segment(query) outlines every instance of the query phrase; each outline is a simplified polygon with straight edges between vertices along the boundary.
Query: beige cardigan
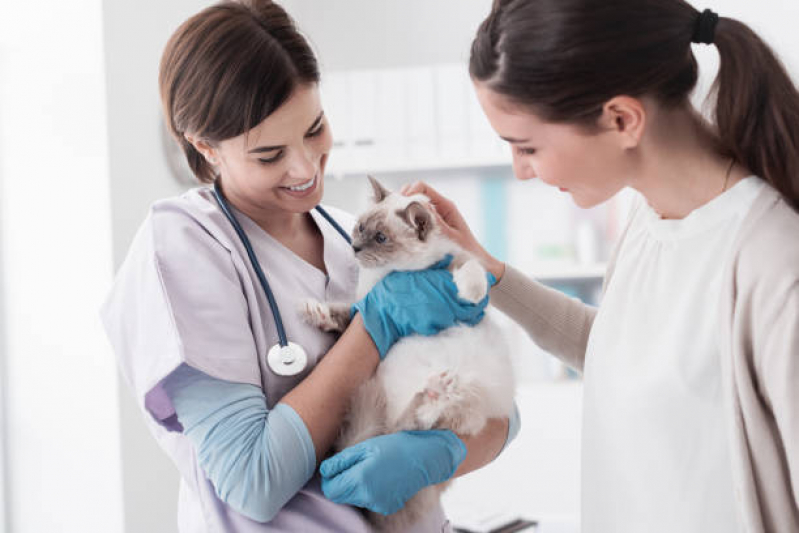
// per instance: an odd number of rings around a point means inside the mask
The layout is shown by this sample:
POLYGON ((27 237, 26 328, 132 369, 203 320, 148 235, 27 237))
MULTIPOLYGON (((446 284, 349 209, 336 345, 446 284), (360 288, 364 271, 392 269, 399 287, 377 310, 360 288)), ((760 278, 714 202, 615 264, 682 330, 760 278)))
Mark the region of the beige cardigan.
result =
MULTIPOLYGON (((718 309, 722 324, 719 332, 727 425, 731 448, 733 476, 743 530, 752 533, 799 532, 799 216, 771 186, 764 186, 742 223, 735 244, 730 268, 719 273, 725 279, 718 309)), ((491 303, 523 327, 541 348, 557 356, 573 368, 582 371, 588 339, 596 309, 534 281, 508 266, 501 280, 491 291, 491 303)), ((614 272, 615 253, 605 275, 605 288, 614 272)))

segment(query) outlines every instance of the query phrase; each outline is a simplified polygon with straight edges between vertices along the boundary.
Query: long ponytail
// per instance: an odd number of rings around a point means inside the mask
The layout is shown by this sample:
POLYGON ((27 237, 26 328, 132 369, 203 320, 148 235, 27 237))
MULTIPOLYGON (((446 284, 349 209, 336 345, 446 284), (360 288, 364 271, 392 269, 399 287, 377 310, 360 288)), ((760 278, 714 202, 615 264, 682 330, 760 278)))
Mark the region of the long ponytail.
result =
POLYGON ((776 188, 795 209, 799 210, 799 92, 784 67, 771 48, 746 25, 734 19, 721 18, 716 29, 715 43, 718 49, 720 60, 719 71, 710 93, 716 96, 715 122, 722 150, 776 188))

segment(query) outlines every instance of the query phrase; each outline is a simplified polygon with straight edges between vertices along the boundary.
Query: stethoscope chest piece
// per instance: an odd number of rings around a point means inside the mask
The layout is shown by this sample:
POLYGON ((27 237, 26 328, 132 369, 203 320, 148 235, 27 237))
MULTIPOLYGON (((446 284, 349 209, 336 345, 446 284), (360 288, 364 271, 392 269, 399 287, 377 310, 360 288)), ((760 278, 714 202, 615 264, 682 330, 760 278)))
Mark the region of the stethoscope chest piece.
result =
POLYGON ((303 348, 289 340, 287 346, 281 346, 279 343, 271 347, 267 355, 267 362, 270 369, 276 374, 282 376, 293 376, 302 372, 307 367, 308 358, 303 348))
MULTIPOLYGON (((300 345, 288 341, 282 321, 276 300, 251 244, 249 239, 230 208, 220 188, 218 179, 214 184, 213 193, 216 198, 220 208, 235 230, 245 249, 252 266, 256 273, 270 307, 274 319, 275 327, 279 340, 279 344, 273 346, 267 354, 267 365, 271 371, 280 376, 293 376, 301 373, 308 366, 308 356, 300 345)), ((326 219, 347 242, 351 244, 351 239, 344 230, 320 205, 314 208, 326 219)))

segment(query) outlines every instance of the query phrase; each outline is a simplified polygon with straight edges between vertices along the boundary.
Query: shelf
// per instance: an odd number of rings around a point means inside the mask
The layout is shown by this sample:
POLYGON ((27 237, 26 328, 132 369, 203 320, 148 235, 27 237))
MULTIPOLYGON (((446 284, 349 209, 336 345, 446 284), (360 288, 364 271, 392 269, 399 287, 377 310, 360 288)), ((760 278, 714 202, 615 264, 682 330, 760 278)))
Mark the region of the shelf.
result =
POLYGON ((409 160, 404 162, 365 164, 340 168, 330 162, 324 175, 336 178, 343 178, 347 176, 362 176, 366 174, 399 174, 426 173, 438 171, 476 171, 492 169, 500 169, 510 171, 512 167, 510 158, 505 156, 493 158, 460 158, 456 159, 438 158, 432 158, 428 160, 409 160))

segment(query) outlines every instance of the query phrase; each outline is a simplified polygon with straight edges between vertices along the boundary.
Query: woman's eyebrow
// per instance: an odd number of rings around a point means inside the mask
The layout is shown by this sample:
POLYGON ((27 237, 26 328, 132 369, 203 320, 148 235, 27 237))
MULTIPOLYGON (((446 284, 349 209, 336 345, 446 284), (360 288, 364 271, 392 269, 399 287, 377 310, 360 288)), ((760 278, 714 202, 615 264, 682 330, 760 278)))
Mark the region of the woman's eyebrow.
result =
MULTIPOLYGON (((276 146, 263 146, 252 149, 247 152, 249 153, 259 153, 278 150, 286 147, 283 145, 278 145, 276 146)), ((320 113, 314 121, 312 125, 308 128, 307 132, 313 131, 316 127, 321 121, 324 115, 324 111, 321 111, 320 113)))
POLYGON ((279 145, 281 146, 263 146, 255 148, 249 151, 248 153, 258 153, 272 151, 281 149, 285 147, 284 145, 279 145))

